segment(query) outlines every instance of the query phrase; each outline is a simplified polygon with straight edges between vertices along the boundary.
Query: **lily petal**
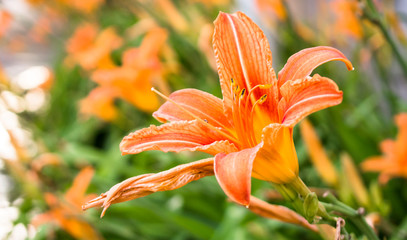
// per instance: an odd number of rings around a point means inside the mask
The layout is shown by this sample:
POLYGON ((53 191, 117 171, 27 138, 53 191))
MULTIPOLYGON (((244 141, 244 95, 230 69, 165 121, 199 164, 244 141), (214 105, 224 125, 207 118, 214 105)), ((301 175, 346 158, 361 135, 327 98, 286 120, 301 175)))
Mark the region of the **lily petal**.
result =
POLYGON ((288 81, 279 89, 282 97, 279 104, 279 115, 282 123, 291 126, 293 126, 308 115, 319 110, 342 103, 342 93, 334 81, 316 74, 311 79, 309 77, 292 81, 293 80, 288 81))
POLYGON ((148 128, 145 128, 134 132, 123 138, 122 142, 120 144, 120 148, 123 155, 128 154, 135 154, 149 150, 159 150, 165 152, 178 152, 186 150, 193 151, 202 151, 213 155, 220 152, 227 153, 237 151, 235 145, 226 140, 221 134, 204 126, 196 120, 191 121, 180 121, 164 124, 159 127, 152 125, 148 128))
POLYGON ((170 121, 191 120, 195 119, 195 116, 206 121, 213 126, 227 129, 231 129, 231 124, 224 114, 223 109, 222 100, 206 92, 194 89, 183 89, 173 93, 168 97, 174 102, 168 101, 161 106, 153 115, 156 119, 162 122, 170 121))
POLYGON ((223 97, 224 105, 226 113, 229 117, 232 116, 231 109, 233 102, 233 97, 231 89, 231 80, 232 78, 241 89, 245 88, 248 91, 257 85, 268 84, 272 85, 269 89, 256 91, 254 94, 255 99, 259 99, 263 94, 268 94, 268 99, 271 111, 275 111, 277 103, 277 95, 276 80, 272 66, 272 56, 267 38, 258 26, 244 14, 240 12, 233 14, 227 14, 221 12, 216 20, 214 21, 215 27, 213 39, 213 44, 223 97))
POLYGON ((213 158, 209 158, 194 162, 177 166, 169 170, 154 174, 146 174, 130 178, 114 186, 108 191, 102 194, 98 197, 86 203, 82 208, 84 210, 94 207, 104 207, 102 214, 103 216, 108 207, 112 204, 131 200, 146 196, 159 191, 168 191, 177 189, 193 181, 200 179, 204 177, 213 175, 213 158))
POLYGON ((241 151, 227 154, 221 153, 216 155, 214 161, 214 169, 215 175, 219 184, 227 196, 232 200, 242 205, 248 206, 250 202, 251 186, 251 178, 253 163, 258 150, 262 144, 260 144, 255 147, 242 150, 241 151))
POLYGON ((322 64, 330 61, 334 61, 338 60, 344 62, 346 65, 348 70, 353 70, 353 67, 350 61, 338 50, 334 48, 325 46, 319 46, 317 47, 309 48, 302 50, 295 54, 290 57, 285 65, 278 75, 278 85, 279 87, 289 80, 293 80, 305 78, 307 76, 309 76, 314 69, 322 64))
POLYGON ((278 123, 274 123, 264 128, 262 137, 263 141, 263 145, 259 150, 253 164, 253 177, 263 180, 273 182, 279 184, 288 183, 298 176, 299 167, 298 166, 298 161, 293 141, 292 128, 278 123))
POLYGON ((251 195, 249 209, 253 212, 263 217, 269 218, 289 223, 296 224, 309 229, 315 232, 318 232, 318 228, 314 225, 310 224, 306 219, 295 212, 288 208, 283 206, 270 204, 255 197, 251 195))

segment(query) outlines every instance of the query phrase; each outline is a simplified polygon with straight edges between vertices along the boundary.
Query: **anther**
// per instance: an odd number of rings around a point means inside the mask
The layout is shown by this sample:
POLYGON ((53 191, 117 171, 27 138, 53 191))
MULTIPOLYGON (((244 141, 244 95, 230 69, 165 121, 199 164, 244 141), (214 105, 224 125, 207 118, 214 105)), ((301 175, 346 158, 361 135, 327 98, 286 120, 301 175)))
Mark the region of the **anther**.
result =
POLYGON ((240 86, 236 85, 235 92, 238 92, 240 88, 238 87, 240 86))
POLYGON ((244 87, 241 91, 240 96, 240 98, 243 98, 246 92, 246 90, 244 87))
POLYGON ((265 102, 267 98, 267 94, 264 94, 259 100, 259 104, 261 104, 265 102))

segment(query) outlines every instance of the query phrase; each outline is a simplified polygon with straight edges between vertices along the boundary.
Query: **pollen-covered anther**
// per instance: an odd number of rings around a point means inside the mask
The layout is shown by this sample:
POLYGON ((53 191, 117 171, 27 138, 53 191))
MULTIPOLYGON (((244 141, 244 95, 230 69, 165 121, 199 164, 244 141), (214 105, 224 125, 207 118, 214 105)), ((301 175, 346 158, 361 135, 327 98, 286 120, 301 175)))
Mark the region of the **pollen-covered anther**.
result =
POLYGON ((243 88, 240 93, 240 97, 241 99, 245 96, 246 90, 247 89, 243 88))
POLYGON ((264 94, 259 100, 259 104, 261 104, 265 102, 267 98, 267 94, 264 94))

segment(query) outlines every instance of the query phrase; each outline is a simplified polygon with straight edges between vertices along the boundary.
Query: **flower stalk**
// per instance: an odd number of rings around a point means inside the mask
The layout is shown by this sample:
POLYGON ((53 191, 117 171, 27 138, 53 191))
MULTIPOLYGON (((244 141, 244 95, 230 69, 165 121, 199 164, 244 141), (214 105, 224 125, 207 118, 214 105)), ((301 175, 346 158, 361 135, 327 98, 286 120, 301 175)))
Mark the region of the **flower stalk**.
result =
MULTIPOLYGON (((377 236, 371 227, 367 223, 363 217, 363 211, 354 209, 336 199, 333 194, 327 192, 323 197, 324 202, 319 201, 317 205, 311 203, 310 205, 309 200, 314 198, 318 199, 315 193, 311 192, 301 179, 299 176, 291 182, 287 184, 272 184, 275 188, 286 200, 290 202, 295 210, 302 215, 311 223, 317 221, 320 223, 327 223, 334 227, 337 227, 337 223, 340 218, 337 216, 332 216, 332 212, 337 213, 349 220, 370 240, 378 240, 377 236), (316 219, 318 215, 321 219, 316 219), (313 212, 315 214, 308 215, 313 212)), ((346 230, 342 230, 345 234, 346 230)))
POLYGON ((332 193, 327 192, 324 196, 323 199, 329 203, 323 202, 322 201, 322 205, 329 211, 333 211, 341 214, 348 219, 370 240, 379 240, 378 236, 376 234, 372 228, 368 225, 363 216, 363 212, 362 208, 358 210, 356 210, 339 201, 336 197, 331 194, 332 193))
POLYGON ((401 52, 392 36, 390 34, 388 30, 388 28, 382 19, 375 5, 372 0, 366 0, 366 4, 364 5, 363 12, 363 16, 379 28, 385 39, 386 39, 390 46, 397 60, 398 61, 405 76, 407 79, 407 61, 402 57, 401 52))

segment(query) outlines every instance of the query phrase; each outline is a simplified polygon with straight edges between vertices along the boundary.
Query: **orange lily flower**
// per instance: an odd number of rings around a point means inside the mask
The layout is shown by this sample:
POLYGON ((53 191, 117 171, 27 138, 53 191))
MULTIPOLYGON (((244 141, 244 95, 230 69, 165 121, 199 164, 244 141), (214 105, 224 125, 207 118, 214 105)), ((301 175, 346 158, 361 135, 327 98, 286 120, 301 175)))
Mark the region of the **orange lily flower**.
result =
POLYGON ((66 61, 69 64, 73 64, 77 63, 86 70, 91 70, 97 68, 110 68, 114 66, 110 56, 111 51, 117 48, 122 44, 122 40, 115 32, 114 28, 107 28, 98 34, 98 27, 92 24, 84 24, 76 29, 72 37, 67 41, 66 49, 69 55, 66 61))
POLYGON ((47 212, 36 216, 32 221, 34 226, 38 226, 47 223, 55 223, 74 237, 80 239, 103 239, 97 231, 87 222, 81 217, 80 207, 83 202, 93 197, 92 195, 85 196, 86 190, 95 171, 90 166, 80 171, 74 180, 72 185, 61 200, 53 194, 49 193, 45 193, 45 200, 51 209, 47 212))
POLYGON ((402 113, 395 116, 395 121, 399 129, 399 131, 396 140, 387 139, 381 142, 380 146, 383 156, 378 156, 369 158, 363 162, 361 166, 364 171, 369 171, 380 172, 379 183, 386 184, 392 177, 402 177, 407 178, 407 148, 405 147, 407 142, 407 113, 402 113))
POLYGON ((251 177, 280 184, 289 183, 298 178, 298 163, 293 141, 293 127, 307 115, 327 107, 339 104, 342 100, 342 93, 332 80, 318 75, 309 76, 313 69, 325 62, 336 60, 343 61, 350 70, 353 66, 340 51, 329 47, 316 47, 303 50, 292 56, 276 78, 271 65, 271 53, 267 39, 259 27, 242 12, 232 14, 220 13, 215 23, 215 32, 213 38, 213 43, 223 97, 223 101, 208 93, 193 89, 180 90, 171 94, 167 100, 152 116, 163 122, 171 121, 160 126, 154 126, 136 131, 123 139, 120 146, 122 154, 134 154, 149 150, 155 150, 179 152, 184 150, 205 152, 214 155, 214 173, 222 189, 235 202, 248 206, 250 202, 251 177))

